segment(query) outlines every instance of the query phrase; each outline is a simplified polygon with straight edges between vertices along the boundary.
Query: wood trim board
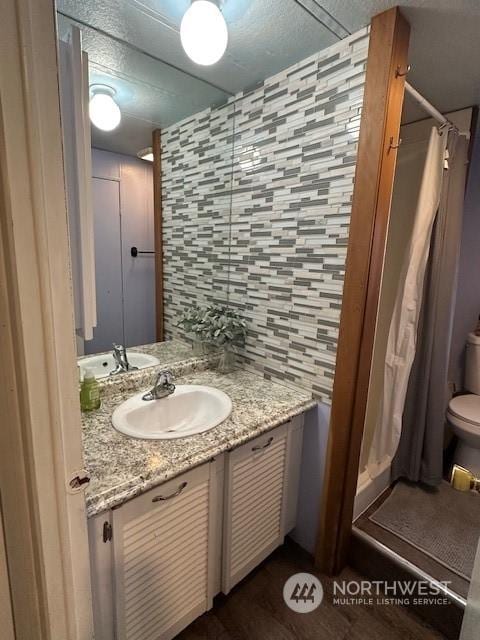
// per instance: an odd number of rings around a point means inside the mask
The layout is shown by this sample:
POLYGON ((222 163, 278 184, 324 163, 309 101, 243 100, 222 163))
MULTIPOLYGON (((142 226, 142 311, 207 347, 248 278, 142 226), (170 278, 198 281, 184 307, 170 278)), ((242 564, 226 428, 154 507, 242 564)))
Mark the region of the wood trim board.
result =
POLYGON ((315 555, 316 565, 329 574, 338 572, 345 566, 350 535, 371 369, 374 339, 396 161, 396 151, 393 147, 398 143, 405 79, 395 71, 406 69, 410 27, 397 6, 372 18, 353 199, 332 405, 326 471, 319 530, 315 555))

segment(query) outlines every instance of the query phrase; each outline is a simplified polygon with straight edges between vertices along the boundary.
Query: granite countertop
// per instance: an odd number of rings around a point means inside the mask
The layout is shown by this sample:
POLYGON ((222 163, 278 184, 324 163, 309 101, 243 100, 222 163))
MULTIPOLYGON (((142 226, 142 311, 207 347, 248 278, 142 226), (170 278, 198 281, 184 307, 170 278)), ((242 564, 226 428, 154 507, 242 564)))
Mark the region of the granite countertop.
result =
POLYGON ((160 364, 167 363, 171 363, 190 360, 197 357, 193 352, 191 344, 178 339, 172 339, 150 344, 127 348, 127 351, 135 351, 145 353, 156 357, 160 360, 160 364))
POLYGON ((176 379, 176 384, 201 384, 215 387, 227 393, 233 401, 233 412, 222 424, 204 433, 184 438, 160 441, 145 440, 130 438, 116 431, 111 424, 111 415, 115 407, 137 391, 130 388, 127 396, 124 386, 110 387, 104 395, 101 408, 97 411, 82 415, 85 465, 92 479, 86 491, 87 515, 91 517, 118 505, 175 476, 182 473, 279 425, 317 404, 307 392, 277 384, 240 369, 225 376, 212 369, 191 371, 176 379))

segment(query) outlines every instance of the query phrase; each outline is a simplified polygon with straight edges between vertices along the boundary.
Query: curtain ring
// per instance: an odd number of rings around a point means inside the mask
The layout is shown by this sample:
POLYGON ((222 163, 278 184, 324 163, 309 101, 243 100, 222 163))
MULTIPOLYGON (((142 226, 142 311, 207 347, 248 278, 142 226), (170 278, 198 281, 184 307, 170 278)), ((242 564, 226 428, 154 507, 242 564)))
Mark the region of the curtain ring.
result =
POLYGON ((393 143, 394 139, 393 137, 390 137, 388 152, 390 152, 390 150, 395 150, 399 148, 402 142, 402 141, 400 138, 395 146, 393 143))
POLYGON ((395 73, 395 77, 397 78, 399 77, 403 77, 407 75, 411 69, 411 65, 409 63, 403 71, 402 71, 400 66, 397 66, 395 73))

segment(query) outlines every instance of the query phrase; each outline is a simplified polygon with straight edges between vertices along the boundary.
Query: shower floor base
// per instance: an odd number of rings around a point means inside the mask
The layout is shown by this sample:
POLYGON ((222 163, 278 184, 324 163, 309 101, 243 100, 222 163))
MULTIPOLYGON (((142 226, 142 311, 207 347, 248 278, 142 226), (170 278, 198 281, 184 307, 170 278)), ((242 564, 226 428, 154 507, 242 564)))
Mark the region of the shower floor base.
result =
POLYGON ((453 489, 449 483, 444 481, 434 488, 430 488, 417 484, 401 481, 395 485, 390 495, 370 517, 372 521, 421 551, 468 581, 471 579, 480 531, 480 509, 479 496, 471 492, 460 492, 453 489))
POLYGON ((466 600, 470 581, 451 570, 435 558, 433 553, 428 553, 408 542, 399 535, 395 534, 369 519, 390 495, 393 489, 389 488, 354 522, 354 526, 367 534, 395 553, 438 581, 449 581, 451 590, 466 600))
POLYGON ((469 586, 469 581, 449 569, 426 553, 370 520, 370 516, 377 511, 393 490, 388 489, 354 522, 348 560, 353 568, 372 580, 402 581, 409 580, 427 580, 432 583, 448 581, 448 605, 426 606, 413 603, 408 607, 451 640, 458 640, 469 586))

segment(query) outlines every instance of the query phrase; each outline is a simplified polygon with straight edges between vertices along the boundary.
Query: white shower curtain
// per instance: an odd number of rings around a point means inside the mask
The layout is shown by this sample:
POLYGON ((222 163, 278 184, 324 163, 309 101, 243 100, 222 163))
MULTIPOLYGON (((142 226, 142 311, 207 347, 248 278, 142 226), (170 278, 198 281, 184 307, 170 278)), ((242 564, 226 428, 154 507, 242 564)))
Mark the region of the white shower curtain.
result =
POLYGON ((416 211, 412 235, 400 277, 391 324, 389 331, 385 363, 383 396, 381 409, 369 453, 368 466, 369 476, 374 477, 393 459, 399 443, 402 425, 402 417, 410 373, 415 355, 417 331, 422 298, 425 273, 429 254, 432 231, 440 201, 448 135, 447 129, 439 130, 433 126, 430 136, 416 211))

